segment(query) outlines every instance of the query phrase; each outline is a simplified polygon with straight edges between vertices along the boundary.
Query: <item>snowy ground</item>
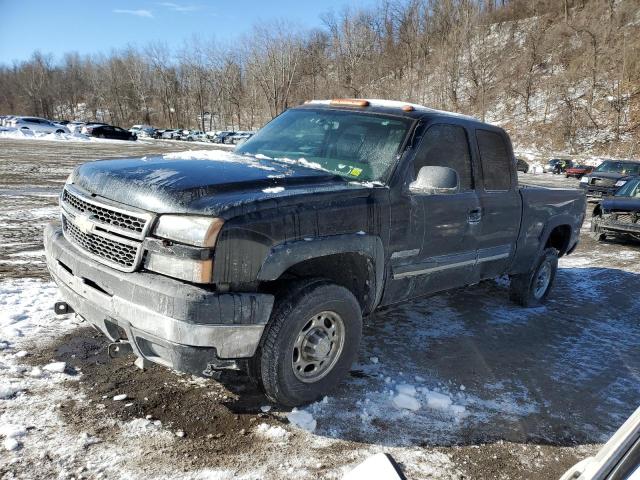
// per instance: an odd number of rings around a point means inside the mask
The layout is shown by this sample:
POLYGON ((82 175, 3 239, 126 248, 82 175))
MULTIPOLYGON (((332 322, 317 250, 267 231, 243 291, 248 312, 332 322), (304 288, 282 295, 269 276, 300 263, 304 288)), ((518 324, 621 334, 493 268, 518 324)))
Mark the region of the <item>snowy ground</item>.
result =
MULTIPOLYGON (((205 381, 155 367, 143 372, 132 366, 130 359, 106 359, 104 339, 72 318, 54 317, 50 309, 58 294, 45 273, 40 236, 43 224, 56 217, 55 197, 72 166, 89 158, 148 154, 189 146, 168 141, 130 147, 96 143, 31 142, 0 139, 0 400, 0 478, 172 478, 215 479, 238 478, 339 478, 368 456, 382 451, 392 454, 408 478, 556 478, 573 463, 594 451, 640 403, 640 359, 637 354, 640 327, 634 314, 639 308, 640 245, 616 243, 595 244, 588 238, 586 225, 578 252, 562 260, 555 289, 546 307, 524 310, 508 302, 505 281, 494 281, 418 301, 374 315, 366 322, 359 360, 347 381, 324 400, 293 413, 273 408, 242 376, 227 374, 221 382, 205 381)), ((522 182, 552 186, 577 186, 577 181, 554 175, 521 175, 522 182)))

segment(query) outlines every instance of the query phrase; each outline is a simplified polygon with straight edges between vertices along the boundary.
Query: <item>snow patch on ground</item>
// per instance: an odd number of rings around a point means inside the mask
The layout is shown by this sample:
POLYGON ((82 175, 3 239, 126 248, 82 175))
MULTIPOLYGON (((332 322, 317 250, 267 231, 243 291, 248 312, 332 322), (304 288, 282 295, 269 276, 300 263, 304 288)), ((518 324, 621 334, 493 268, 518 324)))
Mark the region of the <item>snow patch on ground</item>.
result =
POLYGON ((279 426, 275 426, 269 425, 265 423, 262 423, 256 427, 255 431, 258 435, 273 441, 285 441, 289 436, 289 432, 283 428, 279 426))

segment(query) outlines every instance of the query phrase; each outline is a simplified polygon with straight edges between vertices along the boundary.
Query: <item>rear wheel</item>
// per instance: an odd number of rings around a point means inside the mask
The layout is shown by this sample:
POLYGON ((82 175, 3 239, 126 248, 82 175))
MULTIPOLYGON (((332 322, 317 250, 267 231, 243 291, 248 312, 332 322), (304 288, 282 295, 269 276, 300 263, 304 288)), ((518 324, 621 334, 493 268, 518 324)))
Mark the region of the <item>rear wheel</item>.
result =
POLYGON ((558 253, 556 249, 552 248, 546 248, 542 253, 534 269, 526 273, 511 276, 510 287, 510 296, 511 300, 525 307, 531 307, 538 306, 544 303, 550 291, 554 281, 558 266, 558 253))
POLYGON ((362 328, 362 315, 360 305, 352 293, 345 288, 321 279, 313 279, 297 284, 278 300, 266 329, 259 349, 248 368, 249 375, 262 386, 267 396, 273 401, 286 406, 296 406, 314 401, 329 391, 346 376, 357 354, 362 328))

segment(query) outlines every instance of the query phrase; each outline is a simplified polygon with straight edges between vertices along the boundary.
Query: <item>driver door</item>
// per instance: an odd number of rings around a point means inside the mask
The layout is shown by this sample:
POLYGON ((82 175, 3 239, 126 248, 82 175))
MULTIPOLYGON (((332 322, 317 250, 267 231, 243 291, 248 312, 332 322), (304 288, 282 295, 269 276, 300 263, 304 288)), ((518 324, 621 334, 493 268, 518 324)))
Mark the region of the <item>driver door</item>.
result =
POLYGON ((404 208, 410 211, 410 215, 397 215, 406 220, 406 225, 397 225, 396 232, 406 232, 405 239, 391 233, 391 263, 392 269, 389 293, 395 300, 420 296, 478 282, 478 272, 476 266, 477 240, 482 220, 482 210, 475 188, 471 151, 469 147, 469 135, 463 125, 447 124, 432 124, 423 136, 407 174, 406 188, 400 205, 392 205, 392 209, 404 208), (423 166, 438 166, 449 167, 457 172, 459 188, 456 193, 428 194, 415 191, 408 187, 416 178, 419 171, 423 166))

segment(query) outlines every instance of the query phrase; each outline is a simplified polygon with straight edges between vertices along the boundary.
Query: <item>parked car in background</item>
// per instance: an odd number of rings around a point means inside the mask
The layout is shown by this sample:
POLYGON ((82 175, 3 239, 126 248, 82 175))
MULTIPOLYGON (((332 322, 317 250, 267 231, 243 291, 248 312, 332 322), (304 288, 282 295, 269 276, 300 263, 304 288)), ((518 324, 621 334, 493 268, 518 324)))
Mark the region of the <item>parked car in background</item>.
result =
POLYGON ((23 131, 29 131, 47 133, 71 133, 65 126, 57 124, 49 120, 38 117, 28 117, 18 116, 9 120, 7 126, 19 129, 23 131))
POLYGON ((116 126, 106 125, 98 125, 96 126, 91 126, 87 128, 88 135, 99 138, 112 139, 123 140, 127 140, 134 141, 138 139, 136 134, 122 128, 116 126))
POLYGON ((128 131, 132 133, 139 137, 153 137, 155 130, 154 128, 148 125, 133 125, 128 131))
POLYGON ((223 144, 228 143, 228 139, 237 132, 233 131, 220 131, 214 136, 213 141, 215 143, 223 144))
POLYGON ((90 135, 90 130, 98 126, 100 126, 107 125, 103 122, 85 122, 80 129, 80 133, 82 133, 86 135, 90 135))
POLYGON ((206 135, 203 131, 191 130, 182 130, 179 139, 186 141, 207 141, 208 139, 206 135))
POLYGON ((253 136, 255 132, 247 131, 243 131, 241 132, 237 132, 227 138, 227 143, 236 144, 242 143, 243 142, 247 140, 253 136))
POLYGON ((176 139, 178 138, 180 134, 180 130, 174 129, 167 129, 162 132, 162 133, 160 137, 162 139, 176 139))
POLYGON ((571 168, 574 164, 573 161, 566 159, 562 159, 554 158, 549 161, 543 168, 543 173, 563 173, 567 168, 571 168), (560 165, 559 171, 557 166, 560 165))
POLYGON ((565 175, 567 178, 572 177, 580 179, 586 174, 591 173, 595 168, 592 166, 582 164, 578 164, 568 168, 565 171, 565 175))
POLYGON ((77 121, 72 121, 66 125, 69 130, 73 133, 80 133, 82 129, 86 124, 85 122, 77 121))
POLYGON ((603 197, 610 196, 627 181, 627 177, 640 175, 640 161, 626 160, 606 160, 590 173, 583 176, 580 180, 580 187, 584 189, 587 197, 592 200, 597 200, 603 197))
POLYGON ((604 199, 600 204, 596 206, 593 212, 591 226, 591 232, 595 239, 599 241, 606 239, 606 235, 621 236, 631 236, 640 241, 640 176, 635 176, 618 182, 623 184, 617 189, 613 196, 604 199))
POLYGON ((529 169, 529 164, 524 160, 520 158, 516 158, 516 170, 524 173, 528 173, 529 169))

